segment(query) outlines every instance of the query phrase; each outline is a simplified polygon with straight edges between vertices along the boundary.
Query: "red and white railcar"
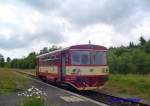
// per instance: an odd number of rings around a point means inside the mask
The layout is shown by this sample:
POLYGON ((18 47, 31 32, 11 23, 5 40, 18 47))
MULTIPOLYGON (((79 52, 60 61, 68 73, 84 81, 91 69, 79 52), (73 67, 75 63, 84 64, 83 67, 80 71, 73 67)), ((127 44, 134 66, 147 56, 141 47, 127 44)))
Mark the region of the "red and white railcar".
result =
POLYGON ((107 50, 104 46, 87 44, 85 45, 77 45, 71 46, 67 48, 60 50, 53 51, 48 53, 37 56, 36 74, 38 78, 43 78, 48 81, 53 82, 55 82, 59 84, 62 83, 68 84, 74 87, 79 90, 85 90, 98 89, 104 86, 104 85, 108 78, 108 72, 107 59, 106 54, 107 50))

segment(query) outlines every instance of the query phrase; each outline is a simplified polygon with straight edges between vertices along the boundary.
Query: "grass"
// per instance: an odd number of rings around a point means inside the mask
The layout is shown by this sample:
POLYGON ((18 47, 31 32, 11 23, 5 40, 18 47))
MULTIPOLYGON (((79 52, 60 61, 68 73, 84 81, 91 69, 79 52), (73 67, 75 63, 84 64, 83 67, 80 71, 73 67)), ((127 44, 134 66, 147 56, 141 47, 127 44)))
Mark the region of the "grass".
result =
POLYGON ((117 74, 111 74, 109 78, 109 80, 105 87, 104 88, 105 91, 110 93, 114 93, 120 96, 127 97, 137 97, 142 98, 148 100, 150 100, 150 75, 145 75, 129 74, 125 75, 117 74))
POLYGON ((22 101, 21 106, 46 106, 45 101, 44 99, 40 98, 38 98, 33 96, 31 97, 27 97, 22 101))
POLYGON ((14 70, 5 68, 1 69, 3 68, 0 68, 0 95, 5 94, 12 92, 13 92, 24 89, 27 85, 27 80, 25 78, 14 72, 14 70))
MULTIPOLYGON (((37 96, 30 96, 32 97, 27 97, 22 101, 20 106, 48 106, 46 100, 45 98, 44 100, 44 97, 37 98, 37 96)), ((49 106, 59 106, 61 105, 57 103, 53 103, 49 106)))
POLYGON ((22 70, 15 69, 18 71, 23 71, 23 72, 28 74, 35 75, 36 71, 35 69, 20 69, 22 70))

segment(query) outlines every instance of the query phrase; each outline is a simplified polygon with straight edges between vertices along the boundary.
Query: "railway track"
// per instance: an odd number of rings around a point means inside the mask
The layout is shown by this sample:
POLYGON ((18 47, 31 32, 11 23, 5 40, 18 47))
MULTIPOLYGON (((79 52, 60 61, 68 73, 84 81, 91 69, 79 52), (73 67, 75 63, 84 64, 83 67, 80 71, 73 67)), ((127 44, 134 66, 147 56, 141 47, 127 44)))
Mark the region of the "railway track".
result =
MULTIPOLYGON (((150 106, 150 103, 147 101, 140 101, 139 103, 139 99, 133 98, 135 99, 130 99, 122 98, 108 94, 107 93, 92 91, 79 91, 75 89, 72 87, 64 85, 59 85, 52 83, 50 83, 52 85, 61 89, 62 89, 78 94, 83 96, 97 101, 100 102, 107 104, 111 106, 150 106)), ((35 75, 30 73, 21 71, 16 71, 20 73, 36 79, 38 79, 35 75)), ((43 81, 46 83, 47 83, 49 82, 43 81)))

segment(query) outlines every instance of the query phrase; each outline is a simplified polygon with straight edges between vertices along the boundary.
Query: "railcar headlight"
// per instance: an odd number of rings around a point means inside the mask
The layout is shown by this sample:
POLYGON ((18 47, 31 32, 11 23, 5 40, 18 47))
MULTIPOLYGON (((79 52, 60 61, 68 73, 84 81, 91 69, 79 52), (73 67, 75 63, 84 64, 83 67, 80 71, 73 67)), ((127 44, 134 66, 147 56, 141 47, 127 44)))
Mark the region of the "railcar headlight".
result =
POLYGON ((102 68, 102 72, 104 73, 108 73, 109 71, 109 69, 107 68, 102 68))
POLYGON ((109 68, 106 68, 106 72, 109 72, 109 68))
POLYGON ((77 74, 78 74, 82 71, 79 69, 74 69, 73 68, 72 73, 77 74))
POLYGON ((106 71, 106 69, 104 68, 102 68, 102 72, 105 73, 106 71))
POLYGON ((76 69, 73 69, 72 72, 76 72, 76 69))
POLYGON ((95 69, 90 69, 90 72, 93 72, 94 70, 95 69))
POLYGON ((80 68, 79 70, 78 68, 78 72, 81 72, 80 68))

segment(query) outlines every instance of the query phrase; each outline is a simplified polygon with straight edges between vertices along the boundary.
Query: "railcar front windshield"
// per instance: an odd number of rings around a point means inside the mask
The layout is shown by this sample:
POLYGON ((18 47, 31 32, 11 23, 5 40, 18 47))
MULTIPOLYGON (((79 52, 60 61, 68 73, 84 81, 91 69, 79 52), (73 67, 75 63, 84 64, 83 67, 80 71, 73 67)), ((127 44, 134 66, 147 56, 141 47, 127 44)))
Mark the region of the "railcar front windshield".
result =
POLYGON ((90 52, 88 51, 72 51, 71 54, 71 61, 72 59, 71 63, 77 65, 89 65, 90 63, 90 52))
POLYGON ((92 64, 97 65, 106 65, 107 64, 106 57, 106 52, 100 51, 93 51, 92 54, 92 64))
POLYGON ((107 64, 106 57, 106 52, 102 51, 71 51, 71 64, 76 65, 106 65, 107 64))

